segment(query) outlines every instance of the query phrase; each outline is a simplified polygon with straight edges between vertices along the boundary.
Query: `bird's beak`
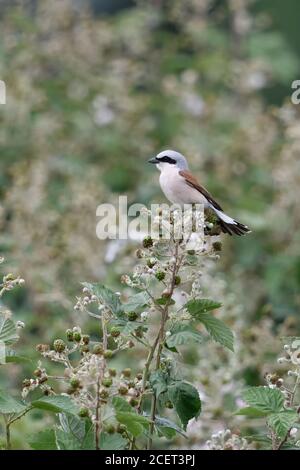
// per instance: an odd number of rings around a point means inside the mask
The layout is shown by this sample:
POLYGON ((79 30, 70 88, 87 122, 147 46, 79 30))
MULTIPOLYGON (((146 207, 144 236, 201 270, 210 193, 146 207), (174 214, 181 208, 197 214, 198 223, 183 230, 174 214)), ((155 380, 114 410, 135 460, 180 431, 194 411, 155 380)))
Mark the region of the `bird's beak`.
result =
POLYGON ((149 158, 148 163, 155 164, 159 163, 159 161, 155 158, 157 157, 155 157, 150 159, 149 158))

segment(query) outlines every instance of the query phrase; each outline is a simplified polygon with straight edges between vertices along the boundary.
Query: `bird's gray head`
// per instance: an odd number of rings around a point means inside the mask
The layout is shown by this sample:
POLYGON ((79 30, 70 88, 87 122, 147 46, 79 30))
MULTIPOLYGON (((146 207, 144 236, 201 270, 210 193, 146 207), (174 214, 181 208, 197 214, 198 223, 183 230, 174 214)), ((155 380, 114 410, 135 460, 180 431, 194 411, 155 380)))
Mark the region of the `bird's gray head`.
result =
POLYGON ((178 152, 177 152, 173 150, 164 150, 157 155, 153 158, 148 161, 150 163, 156 164, 159 170, 163 170, 171 167, 175 167, 179 169, 180 170, 187 170, 188 168, 188 164, 184 156, 178 152))

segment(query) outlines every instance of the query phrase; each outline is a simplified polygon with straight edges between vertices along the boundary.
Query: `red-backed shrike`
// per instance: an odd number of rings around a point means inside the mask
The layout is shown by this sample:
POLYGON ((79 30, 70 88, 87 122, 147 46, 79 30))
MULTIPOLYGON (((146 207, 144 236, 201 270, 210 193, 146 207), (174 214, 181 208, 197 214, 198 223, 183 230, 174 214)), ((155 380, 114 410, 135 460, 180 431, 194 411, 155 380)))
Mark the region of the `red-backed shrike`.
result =
POLYGON ((171 150, 166 150, 161 152, 155 157, 149 160, 149 163, 155 164, 160 171, 160 186, 166 197, 172 204, 204 204, 204 208, 209 208, 214 211, 218 218, 222 231, 230 235, 235 234, 240 236, 250 231, 247 226, 240 223, 226 214, 224 212, 220 205, 215 201, 211 195, 203 186, 199 184, 195 177, 190 173, 187 162, 184 156, 178 152, 171 150))

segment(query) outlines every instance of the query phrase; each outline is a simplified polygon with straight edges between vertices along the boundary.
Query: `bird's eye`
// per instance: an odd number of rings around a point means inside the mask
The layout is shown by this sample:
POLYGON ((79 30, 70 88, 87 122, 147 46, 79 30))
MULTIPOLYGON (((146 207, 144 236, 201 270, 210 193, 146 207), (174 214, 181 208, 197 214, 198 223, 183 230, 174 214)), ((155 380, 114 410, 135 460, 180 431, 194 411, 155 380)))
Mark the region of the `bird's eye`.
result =
POLYGON ((171 164, 176 164, 176 160, 175 160, 170 157, 165 155, 166 156, 164 156, 159 159, 162 163, 163 162, 171 164))

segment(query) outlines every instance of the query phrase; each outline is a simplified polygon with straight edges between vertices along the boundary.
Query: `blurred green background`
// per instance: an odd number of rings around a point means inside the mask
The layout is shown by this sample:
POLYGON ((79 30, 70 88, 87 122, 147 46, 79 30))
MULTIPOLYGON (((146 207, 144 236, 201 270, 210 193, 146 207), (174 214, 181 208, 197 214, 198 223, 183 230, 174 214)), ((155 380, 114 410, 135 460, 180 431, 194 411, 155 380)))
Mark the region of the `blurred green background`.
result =
MULTIPOLYGON (((207 369, 208 405, 211 413, 197 431, 196 445, 208 438, 211 429, 225 423, 232 407, 228 384, 235 390, 239 384, 262 382, 266 363, 272 362, 280 350, 277 338, 281 332, 297 335, 298 325, 300 270, 299 234, 300 134, 299 107, 291 103, 291 83, 300 77, 299 15, 300 5, 296 0, 208 0, 164 1, 96 0, 1 1, 0 6, 0 77, 7 85, 7 105, 0 105, 0 254, 7 259, 1 271, 19 273, 26 281, 26 287, 7 297, 8 307, 27 325, 18 349, 36 358, 34 344, 48 341, 75 322, 84 322, 72 310, 82 280, 102 282, 120 289, 119 278, 134 262, 130 254, 135 245, 99 241, 96 237, 96 207, 103 202, 116 202, 119 195, 127 194, 130 202, 164 201, 158 185, 158 174, 146 164, 147 159, 164 148, 175 148, 187 157, 193 170, 229 213, 251 227, 254 233, 241 239, 224 239, 224 249, 220 261, 211 268, 213 282, 204 283, 205 291, 225 303, 224 318, 229 318, 240 342, 236 358, 215 357, 213 348, 202 364, 197 354, 191 358, 191 375, 207 369), (209 375, 209 363, 215 369, 214 381, 209 375), (224 384, 218 401, 218 379, 224 384)), ((0 381, 17 391, 24 376, 31 373, 32 366, 16 367, 8 379, 5 369, 1 370, 0 381)), ((22 433, 28 423, 20 426, 19 445, 23 448, 22 433)))

